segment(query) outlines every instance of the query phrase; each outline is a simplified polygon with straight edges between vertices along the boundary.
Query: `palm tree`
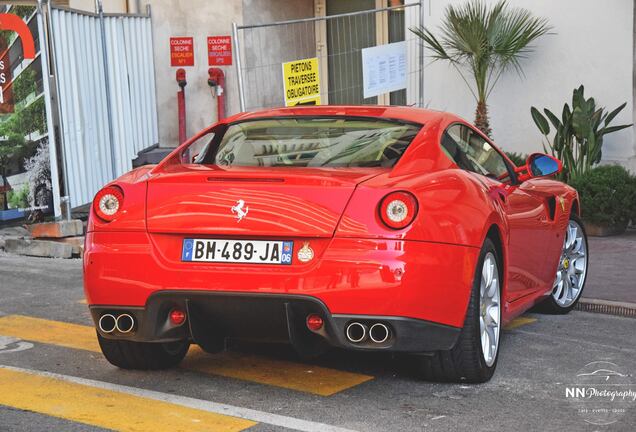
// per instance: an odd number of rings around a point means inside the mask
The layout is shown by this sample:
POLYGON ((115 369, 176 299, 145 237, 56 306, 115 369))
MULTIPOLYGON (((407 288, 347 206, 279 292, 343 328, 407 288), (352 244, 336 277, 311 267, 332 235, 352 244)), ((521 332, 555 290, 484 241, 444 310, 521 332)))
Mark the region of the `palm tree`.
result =
POLYGON ((458 6, 448 5, 441 28, 439 39, 429 30, 422 27, 409 29, 424 41, 426 47, 432 51, 433 60, 447 60, 455 67, 470 90, 476 101, 475 125, 490 137, 491 131, 488 115, 487 99, 504 71, 512 67, 523 76, 520 60, 526 57, 532 50, 530 44, 550 30, 547 19, 534 17, 529 11, 521 8, 509 8, 505 0, 499 2, 490 9, 482 0, 472 0, 465 4, 458 6), (467 68, 473 76, 475 85, 471 85, 465 75, 467 68))

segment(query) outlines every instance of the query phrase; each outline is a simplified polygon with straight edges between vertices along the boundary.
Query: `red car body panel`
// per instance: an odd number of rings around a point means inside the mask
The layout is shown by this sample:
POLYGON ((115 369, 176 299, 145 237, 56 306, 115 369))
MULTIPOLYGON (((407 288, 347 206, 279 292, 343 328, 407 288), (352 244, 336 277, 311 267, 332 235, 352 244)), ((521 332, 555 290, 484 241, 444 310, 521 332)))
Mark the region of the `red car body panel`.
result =
POLYGON ((311 264, 298 263, 296 256, 291 268, 272 265, 243 266, 226 264, 184 263, 180 261, 182 235, 157 235, 141 233, 89 233, 85 243, 91 251, 86 262, 86 275, 87 297, 89 304, 110 305, 144 306, 149 296, 158 290, 207 290, 302 295, 312 296, 322 301, 332 314, 349 314, 395 316, 418 318, 458 327, 462 325, 467 302, 466 289, 471 283, 479 250, 475 248, 445 245, 437 243, 366 239, 327 239, 310 241, 317 255, 311 264), (456 263, 452 274, 440 275, 438 269, 445 267, 448 262, 456 263))
POLYGON ((149 184, 147 195, 147 227, 149 232, 158 232, 248 236, 280 236, 331 237, 357 184, 378 174, 385 170, 371 169, 340 169, 336 172, 318 168, 297 168, 281 176, 280 169, 259 168, 256 176, 253 169, 242 168, 222 169, 217 167, 190 165, 164 173, 157 174, 149 184), (233 214, 227 210, 236 203, 238 196, 252 204, 251 216, 238 224, 233 214))
POLYGON ((480 248, 489 234, 498 238, 503 262, 503 320, 507 323, 550 293, 570 212, 579 210, 576 191, 560 182, 543 178, 531 179, 518 184, 503 183, 459 169, 440 149, 440 140, 447 126, 456 123, 469 124, 454 115, 412 108, 327 106, 277 109, 233 116, 222 123, 277 116, 351 116, 384 118, 423 124, 421 130, 393 168, 322 169, 318 168, 226 168, 173 162, 183 149, 208 131, 203 131, 175 151, 157 166, 138 168, 112 182, 124 191, 124 204, 116 220, 106 223, 91 212, 86 239, 84 262, 86 296, 91 306, 120 306, 143 307, 152 295, 162 291, 207 291, 302 295, 319 299, 332 314, 369 315, 412 318, 462 328, 480 248), (308 241, 316 255, 310 263, 301 263, 295 255, 291 266, 181 262, 182 239, 189 236, 292 240, 296 246, 308 241), (405 190, 416 196, 419 207, 416 219, 406 229, 391 230, 381 222, 377 205, 388 192, 405 190), (250 216, 238 224, 229 209, 239 197, 251 203, 250 216))

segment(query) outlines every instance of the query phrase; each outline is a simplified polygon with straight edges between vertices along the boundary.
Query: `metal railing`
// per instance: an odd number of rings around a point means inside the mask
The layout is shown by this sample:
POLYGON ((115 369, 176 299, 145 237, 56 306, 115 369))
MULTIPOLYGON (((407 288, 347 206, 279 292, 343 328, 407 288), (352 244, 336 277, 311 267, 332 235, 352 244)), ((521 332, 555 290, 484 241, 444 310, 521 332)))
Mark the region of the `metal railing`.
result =
POLYGON ((424 25, 423 6, 421 1, 395 6, 354 12, 252 25, 238 25, 233 22, 233 36, 241 112, 285 105, 282 64, 286 62, 305 59, 317 58, 319 67, 321 104, 370 104, 423 106, 424 51, 419 39, 408 29, 424 25), (406 42, 406 88, 371 97, 364 98, 362 50, 395 42, 406 42))

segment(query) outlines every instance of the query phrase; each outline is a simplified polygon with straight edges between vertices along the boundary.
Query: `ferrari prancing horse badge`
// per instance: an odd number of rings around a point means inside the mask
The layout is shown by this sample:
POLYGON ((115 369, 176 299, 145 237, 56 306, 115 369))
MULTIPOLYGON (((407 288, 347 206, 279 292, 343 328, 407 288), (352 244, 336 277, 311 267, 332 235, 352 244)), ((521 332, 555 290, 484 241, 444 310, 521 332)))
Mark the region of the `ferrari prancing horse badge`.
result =
POLYGON ((235 206, 231 207, 231 211, 232 213, 236 213, 237 223, 247 216, 249 209, 245 204, 244 200, 239 199, 236 204, 235 206))

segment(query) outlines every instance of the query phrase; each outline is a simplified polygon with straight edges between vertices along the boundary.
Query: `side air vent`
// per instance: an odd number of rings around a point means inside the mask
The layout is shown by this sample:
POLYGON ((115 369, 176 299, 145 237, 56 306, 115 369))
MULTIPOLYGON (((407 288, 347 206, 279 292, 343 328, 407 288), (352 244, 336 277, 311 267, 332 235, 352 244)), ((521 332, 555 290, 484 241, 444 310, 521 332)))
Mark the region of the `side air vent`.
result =
POLYGON ((555 216, 556 204, 556 199, 555 197, 551 197, 547 199, 547 201, 548 215, 550 220, 554 220, 555 216))

